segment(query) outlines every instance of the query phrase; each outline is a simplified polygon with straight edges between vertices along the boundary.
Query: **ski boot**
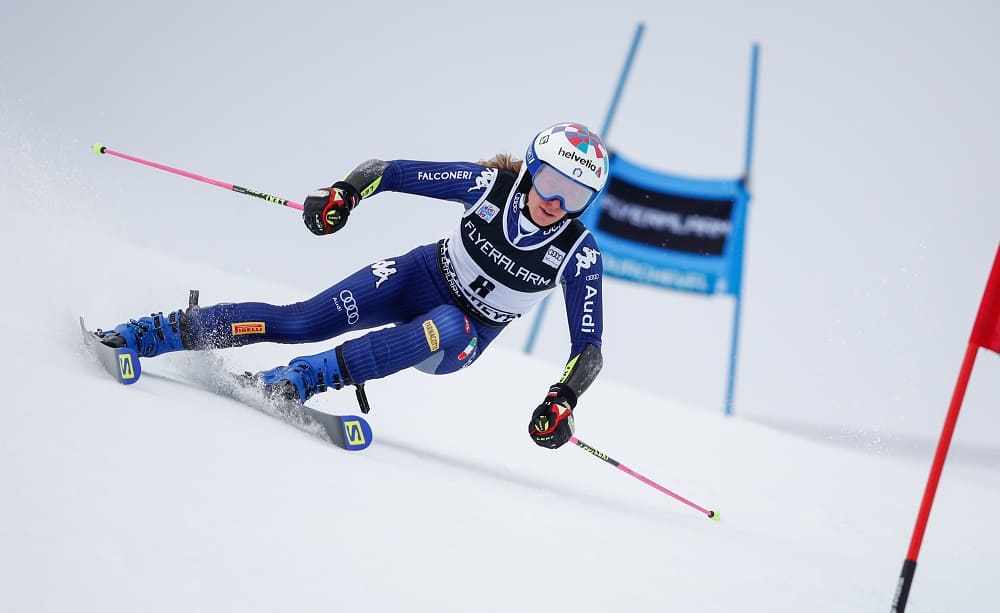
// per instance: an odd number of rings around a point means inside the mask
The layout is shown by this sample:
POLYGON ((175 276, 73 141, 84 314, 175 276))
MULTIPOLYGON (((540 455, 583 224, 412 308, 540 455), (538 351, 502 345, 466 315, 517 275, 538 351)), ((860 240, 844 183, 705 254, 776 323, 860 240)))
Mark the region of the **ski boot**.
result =
POLYGON ((316 355, 295 358, 286 366, 280 366, 251 375, 254 382, 270 398, 292 400, 303 403, 317 393, 323 392, 330 388, 340 389, 351 383, 343 374, 339 362, 339 348, 316 355))
POLYGON ((177 310, 165 316, 161 313, 155 313, 150 316, 126 322, 109 331, 98 330, 96 334, 104 345, 116 348, 125 347, 133 350, 141 357, 153 357, 164 353, 183 350, 186 348, 182 339, 182 330, 185 314, 183 310, 177 310))

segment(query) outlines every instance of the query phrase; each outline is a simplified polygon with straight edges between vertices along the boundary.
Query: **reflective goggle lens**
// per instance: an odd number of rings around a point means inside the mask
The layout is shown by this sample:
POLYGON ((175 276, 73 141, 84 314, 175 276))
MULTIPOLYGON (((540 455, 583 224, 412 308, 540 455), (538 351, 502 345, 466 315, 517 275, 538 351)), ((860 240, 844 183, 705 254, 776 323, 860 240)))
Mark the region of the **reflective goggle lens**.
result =
POLYGON ((595 191, 567 177, 547 164, 542 164, 540 168, 532 177, 532 184, 540 196, 547 200, 558 199, 563 209, 569 213, 576 213, 584 210, 596 195, 595 191))

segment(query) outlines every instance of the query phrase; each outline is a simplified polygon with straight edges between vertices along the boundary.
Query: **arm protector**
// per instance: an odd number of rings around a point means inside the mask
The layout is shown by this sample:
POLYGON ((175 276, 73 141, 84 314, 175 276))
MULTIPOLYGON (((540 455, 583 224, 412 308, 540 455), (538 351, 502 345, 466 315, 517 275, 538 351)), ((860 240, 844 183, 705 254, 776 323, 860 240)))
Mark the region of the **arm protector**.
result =
POLYGON ((559 384, 568 387, 577 397, 583 394, 596 378, 603 366, 603 360, 600 348, 592 344, 587 344, 583 350, 568 361, 559 384))
POLYGON ((372 159, 362 163, 348 174, 344 179, 344 182, 348 183, 356 189, 362 199, 371 195, 377 191, 381 185, 384 173, 390 164, 385 161, 376 159, 372 159))

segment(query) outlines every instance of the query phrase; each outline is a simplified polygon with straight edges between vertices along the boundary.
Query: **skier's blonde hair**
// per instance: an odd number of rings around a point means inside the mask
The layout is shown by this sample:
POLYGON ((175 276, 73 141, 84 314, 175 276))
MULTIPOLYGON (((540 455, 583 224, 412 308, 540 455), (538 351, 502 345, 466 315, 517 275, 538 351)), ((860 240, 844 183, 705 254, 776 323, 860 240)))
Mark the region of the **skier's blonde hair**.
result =
POLYGON ((477 163, 481 165, 499 170, 509 172, 515 175, 519 173, 522 161, 508 153, 500 153, 487 160, 482 160, 477 163))

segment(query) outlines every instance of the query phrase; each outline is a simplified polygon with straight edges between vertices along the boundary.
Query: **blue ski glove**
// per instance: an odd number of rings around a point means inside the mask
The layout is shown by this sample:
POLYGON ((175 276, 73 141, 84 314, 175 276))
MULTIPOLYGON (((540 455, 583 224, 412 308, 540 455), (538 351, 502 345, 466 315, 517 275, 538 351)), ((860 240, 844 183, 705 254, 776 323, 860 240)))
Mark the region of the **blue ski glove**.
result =
POLYGON ((355 187, 345 181, 341 181, 328 188, 324 188, 313 191, 307 197, 304 203, 303 220, 307 228, 316 235, 325 235, 333 233, 344 227, 350 213, 360 200, 360 195, 355 187))
POLYGON ((574 433, 574 425, 573 410, 577 401, 576 393, 569 387, 561 383, 551 386, 545 400, 533 411, 528 430, 529 434, 535 443, 540 446, 555 449, 566 443, 574 433))

